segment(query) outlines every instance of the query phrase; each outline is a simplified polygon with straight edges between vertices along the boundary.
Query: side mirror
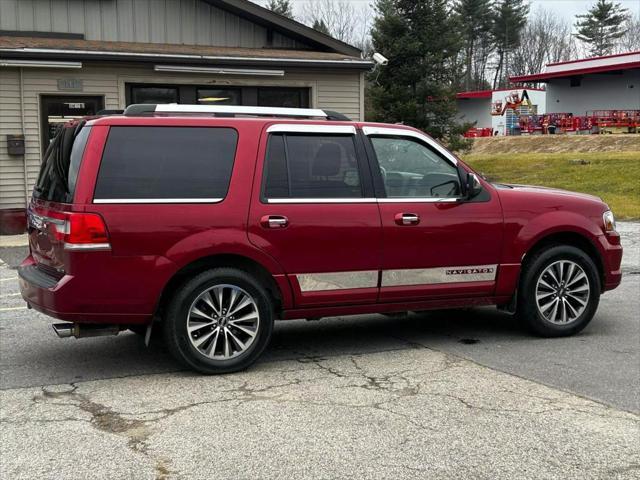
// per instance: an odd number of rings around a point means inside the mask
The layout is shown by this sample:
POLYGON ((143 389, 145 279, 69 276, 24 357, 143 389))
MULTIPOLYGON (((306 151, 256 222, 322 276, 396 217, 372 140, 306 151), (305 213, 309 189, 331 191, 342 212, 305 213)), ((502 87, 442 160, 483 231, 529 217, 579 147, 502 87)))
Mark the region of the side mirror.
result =
POLYGON ((471 199, 478 195, 482 190, 482 185, 479 180, 476 174, 469 172, 466 177, 466 183, 465 188, 466 198, 471 199))

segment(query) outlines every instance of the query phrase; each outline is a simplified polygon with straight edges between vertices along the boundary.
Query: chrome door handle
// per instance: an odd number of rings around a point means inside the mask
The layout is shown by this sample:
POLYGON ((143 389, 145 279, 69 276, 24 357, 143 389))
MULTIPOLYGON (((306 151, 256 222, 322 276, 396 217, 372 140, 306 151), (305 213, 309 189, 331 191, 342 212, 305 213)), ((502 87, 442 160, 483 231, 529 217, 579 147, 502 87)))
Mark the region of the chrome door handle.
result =
POLYGON ((263 227, 272 229, 285 228, 288 226, 289 222, 287 217, 279 215, 266 215, 262 217, 260 222, 263 227))
POLYGON ((397 213, 395 216, 395 223, 399 225, 406 225, 404 226, 413 225, 418 225, 420 221, 419 215, 412 213, 397 213))

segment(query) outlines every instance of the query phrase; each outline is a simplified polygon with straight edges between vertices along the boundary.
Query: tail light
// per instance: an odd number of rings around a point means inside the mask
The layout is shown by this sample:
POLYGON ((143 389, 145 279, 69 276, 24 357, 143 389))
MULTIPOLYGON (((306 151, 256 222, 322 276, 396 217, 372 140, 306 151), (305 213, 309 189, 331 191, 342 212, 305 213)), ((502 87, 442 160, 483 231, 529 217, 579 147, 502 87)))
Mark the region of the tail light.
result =
POLYGON ((64 240, 66 249, 110 249, 108 233, 104 221, 100 215, 91 213, 73 213, 68 215, 68 219, 66 225, 67 229, 64 240))
POLYGON ((64 243, 65 250, 108 250, 111 248, 107 229, 103 219, 99 214, 91 213, 65 213, 57 216, 51 219, 50 227, 55 238, 64 243))

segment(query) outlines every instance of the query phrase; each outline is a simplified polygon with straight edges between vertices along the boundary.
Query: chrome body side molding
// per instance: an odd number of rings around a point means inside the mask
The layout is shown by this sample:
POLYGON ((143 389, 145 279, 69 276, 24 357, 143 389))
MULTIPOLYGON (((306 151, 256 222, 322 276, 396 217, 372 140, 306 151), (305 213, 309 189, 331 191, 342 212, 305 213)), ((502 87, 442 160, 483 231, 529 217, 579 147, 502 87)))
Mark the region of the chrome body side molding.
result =
POLYGON ((301 292, 322 291, 364 288, 376 288, 378 281, 378 270, 366 271, 335 272, 327 273, 299 274, 296 275, 300 288, 301 292))
POLYGON ((492 281, 496 280, 497 270, 497 265, 458 266, 416 269, 408 269, 382 270, 382 277, 381 288, 387 287, 454 283, 492 281))

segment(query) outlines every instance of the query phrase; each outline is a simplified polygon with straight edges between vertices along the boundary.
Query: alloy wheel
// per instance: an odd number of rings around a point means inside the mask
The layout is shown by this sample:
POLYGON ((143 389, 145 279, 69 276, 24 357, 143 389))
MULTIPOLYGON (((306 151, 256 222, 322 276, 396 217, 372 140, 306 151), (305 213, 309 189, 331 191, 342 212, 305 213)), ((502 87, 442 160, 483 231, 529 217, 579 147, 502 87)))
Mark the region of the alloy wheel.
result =
POLYGON ((194 300, 189 310, 187 321, 187 331, 190 342, 202 355, 214 360, 228 360, 246 352, 253 343, 256 338, 260 324, 260 317, 256 301, 248 292, 234 285, 226 284, 220 284, 207 289, 194 300))
POLYGON ((571 260, 560 260, 551 264, 544 269, 538 278, 536 286, 536 303, 539 312, 545 320, 558 325, 568 325, 577 320, 587 308, 590 294, 590 285, 588 277, 581 266, 571 260))

